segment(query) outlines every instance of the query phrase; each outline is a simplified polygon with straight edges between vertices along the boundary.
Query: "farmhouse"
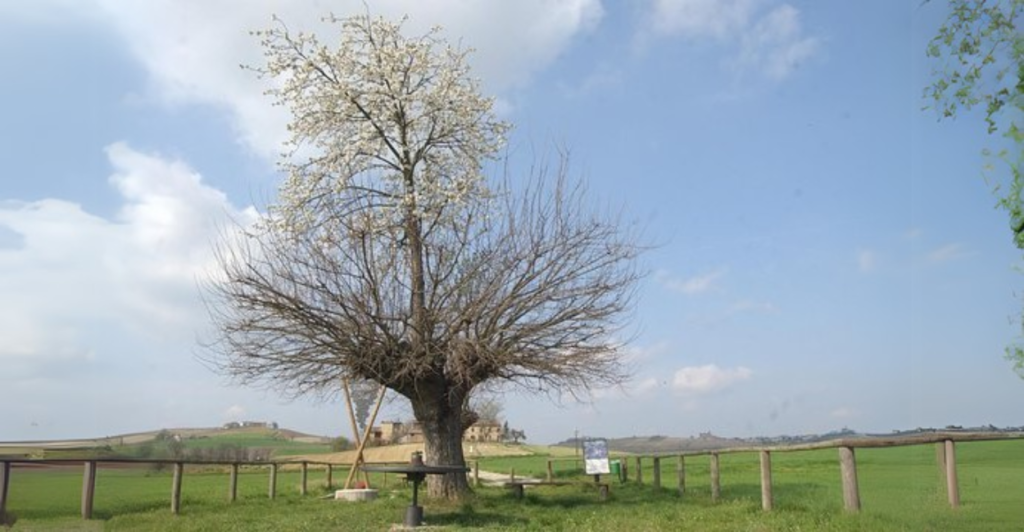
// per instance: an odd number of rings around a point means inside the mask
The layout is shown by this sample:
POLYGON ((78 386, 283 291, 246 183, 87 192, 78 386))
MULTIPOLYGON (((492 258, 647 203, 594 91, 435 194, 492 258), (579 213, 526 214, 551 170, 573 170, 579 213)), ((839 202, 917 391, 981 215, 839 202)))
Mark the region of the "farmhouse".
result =
MULTIPOLYGON (((395 443, 424 443, 423 431, 419 422, 409 422, 389 421, 373 427, 370 433, 370 443, 374 445, 385 445, 395 443)), ((462 439, 467 442, 490 442, 497 443, 503 441, 505 435, 502 425, 496 422, 482 421, 474 424, 467 428, 462 439)))
POLYGON ((467 428, 463 437, 464 441, 471 442, 502 442, 504 433, 501 423, 489 421, 480 421, 467 428))

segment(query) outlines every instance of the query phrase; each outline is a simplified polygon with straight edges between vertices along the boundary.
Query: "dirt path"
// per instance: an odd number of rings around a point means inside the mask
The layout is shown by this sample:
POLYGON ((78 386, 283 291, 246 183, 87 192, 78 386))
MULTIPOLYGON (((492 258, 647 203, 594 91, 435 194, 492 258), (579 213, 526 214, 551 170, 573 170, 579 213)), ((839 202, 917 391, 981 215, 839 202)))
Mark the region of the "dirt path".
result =
MULTIPOLYGON (((480 470, 478 474, 481 483, 485 485, 494 486, 499 486, 511 480, 510 475, 508 474, 480 470)), ((540 479, 529 477, 516 475, 515 480, 520 481, 525 481, 529 482, 540 481, 540 479)))

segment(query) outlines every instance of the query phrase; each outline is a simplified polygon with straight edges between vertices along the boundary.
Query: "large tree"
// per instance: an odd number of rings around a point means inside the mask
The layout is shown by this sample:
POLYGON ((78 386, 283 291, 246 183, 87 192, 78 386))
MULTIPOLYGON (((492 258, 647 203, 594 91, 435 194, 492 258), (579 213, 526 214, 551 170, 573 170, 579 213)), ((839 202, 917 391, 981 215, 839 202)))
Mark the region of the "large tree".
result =
MULTIPOLYGON (((927 54, 939 62, 933 73, 933 81, 926 90, 926 98, 931 99, 944 118, 951 118, 977 107, 983 108, 988 133, 1001 135, 1009 141, 1009 148, 994 153, 1006 166, 998 165, 1008 171, 1006 178, 997 170, 993 177, 999 206, 1007 211, 1014 242, 1018 248, 1024 249, 1024 125, 1024 38, 1017 28, 1024 13, 1024 0, 948 0, 949 15, 929 45, 927 54)), ((1024 378, 1024 349, 1020 344, 1007 347, 1007 357, 1014 362, 1016 371, 1024 378)))
MULTIPOLYGON (((505 383, 559 396, 619 383, 628 375, 616 338, 640 277, 634 262, 641 248, 627 225, 587 203, 580 183, 570 180, 564 158, 551 168, 533 168, 525 180, 510 180, 506 164, 497 177, 485 178, 483 168, 499 151, 508 126, 497 119, 469 73, 465 52, 447 46, 436 31, 408 39, 397 24, 365 15, 339 20, 340 42, 334 49, 321 44, 314 35, 291 32, 282 24, 260 34, 267 61, 258 71, 279 81, 273 95, 292 112, 290 153, 281 162, 289 175, 263 222, 236 242, 219 249, 223 276, 209 286, 210 308, 219 332, 210 356, 222 371, 244 384, 272 386, 290 395, 332 394, 344 378, 377 382, 407 398, 424 432, 427 464, 465 464, 461 443, 465 426, 475 418, 469 407, 470 393, 483 384, 505 383)), ((430 477, 429 494, 453 498, 469 490, 465 475, 430 477)))

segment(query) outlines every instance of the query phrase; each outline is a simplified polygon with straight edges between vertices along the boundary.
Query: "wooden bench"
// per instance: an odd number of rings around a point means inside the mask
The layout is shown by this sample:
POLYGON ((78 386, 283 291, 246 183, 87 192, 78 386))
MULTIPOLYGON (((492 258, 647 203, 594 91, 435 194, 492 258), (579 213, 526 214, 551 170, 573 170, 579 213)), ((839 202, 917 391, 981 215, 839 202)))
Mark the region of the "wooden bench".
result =
POLYGON ((608 483, 591 483, 567 481, 549 481, 523 480, 521 481, 512 481, 504 483, 503 486, 512 490, 516 499, 522 499, 524 496, 524 488, 527 486, 565 486, 569 485, 586 486, 597 486, 600 500, 605 501, 608 499, 610 492, 610 487, 608 483))

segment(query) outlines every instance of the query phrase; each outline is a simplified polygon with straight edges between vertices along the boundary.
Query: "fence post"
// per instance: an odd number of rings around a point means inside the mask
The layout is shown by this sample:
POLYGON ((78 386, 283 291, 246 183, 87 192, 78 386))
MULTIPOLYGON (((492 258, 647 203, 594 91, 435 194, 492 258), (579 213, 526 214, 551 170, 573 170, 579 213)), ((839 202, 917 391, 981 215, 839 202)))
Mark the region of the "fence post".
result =
POLYGON ((711 491, 712 501, 716 503, 719 499, 721 494, 720 483, 719 458, 719 453, 711 453, 710 458, 710 469, 711 491))
POLYGON ((653 475, 652 479, 653 485, 655 489, 659 489, 661 486, 660 461, 660 457, 656 456, 652 458, 653 475))
POLYGON ((845 510, 853 512, 858 512, 861 508, 857 475, 854 449, 850 447, 839 447, 839 454, 841 470, 841 475, 845 510))
POLYGON ((677 470, 677 482, 678 490, 681 497, 685 494, 685 458, 683 454, 678 455, 677 470))
POLYGON ((509 472, 510 482, 515 482, 515 470, 514 468, 510 468, 510 474, 509 472))
POLYGON ((762 507, 764 511, 770 511, 773 507, 771 464, 771 459, 770 452, 763 449, 760 453, 761 491, 762 499, 762 507))
POLYGON ((329 491, 333 488, 333 464, 328 463, 326 467, 326 486, 329 491))
POLYGON ((9 489, 11 469, 11 463, 7 461, 2 461, 0 464, 0 525, 6 525, 6 507, 9 493, 9 489))
POLYGON ((303 496, 307 495, 308 464, 305 460, 301 464, 301 468, 300 495, 303 496))
POLYGON ((955 441, 951 440, 945 440, 945 472, 948 498, 950 506, 954 508, 959 507, 960 503, 956 465, 955 446, 955 441))
POLYGON ((181 489, 183 473, 183 463, 179 462, 175 462, 173 469, 172 489, 171 498, 171 510, 174 515, 178 515, 180 510, 181 496, 181 489))
POLYGON ((268 493, 269 498, 272 499, 276 498, 276 492, 277 474, 278 464, 274 463, 270 463, 270 473, 268 493))
POLYGON ((238 463, 232 463, 231 465, 229 487, 229 502, 235 502, 237 498, 238 471, 239 467, 238 463))
POLYGON ((643 484, 642 461, 642 457, 638 456, 636 458, 636 480, 638 484, 643 484))
POLYGON ((553 466, 551 458, 547 459, 547 481, 551 482, 553 479, 553 466))
POLYGON ((627 457, 623 457, 620 465, 621 469, 620 482, 624 482, 628 481, 628 461, 627 457))
POLYGON ((83 519, 92 519, 93 509, 97 461, 86 461, 84 464, 83 483, 81 503, 81 514, 83 519))

